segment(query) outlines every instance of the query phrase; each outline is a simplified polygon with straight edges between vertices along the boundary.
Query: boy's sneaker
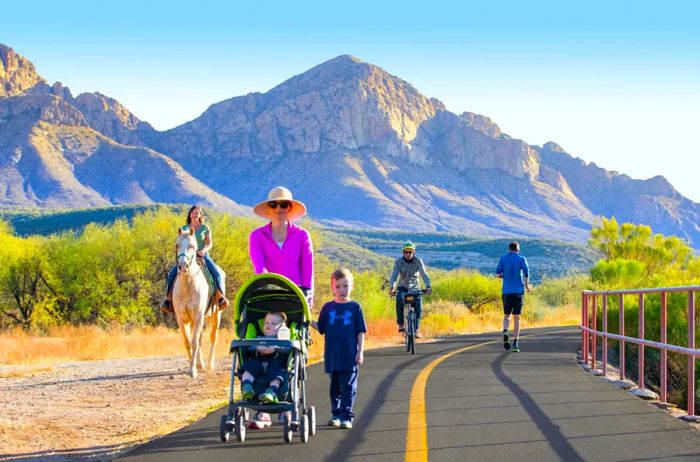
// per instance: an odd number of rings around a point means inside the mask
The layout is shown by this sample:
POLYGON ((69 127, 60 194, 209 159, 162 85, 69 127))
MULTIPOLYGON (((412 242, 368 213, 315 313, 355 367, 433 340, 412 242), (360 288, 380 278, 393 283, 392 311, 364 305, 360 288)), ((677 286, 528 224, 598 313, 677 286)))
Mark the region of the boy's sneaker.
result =
POLYGON ((340 428, 347 429, 351 429, 352 427, 352 420, 341 420, 339 424, 340 428))
POLYGON ((504 331, 503 336, 503 345, 506 350, 508 350, 512 347, 511 346, 509 342, 509 335, 507 331, 504 331))
POLYGON ((248 383, 244 383, 241 387, 241 392, 243 401, 244 400, 248 400, 252 399, 255 395, 255 392, 253 387, 252 384, 248 383))
POLYGON ((339 427, 341 424, 341 420, 337 417, 333 416, 328 422, 327 425, 330 426, 335 427, 339 427))
POLYGON ((276 393, 270 388, 268 388, 265 392, 259 395, 259 401, 263 403, 276 403, 278 402, 278 398, 276 393))

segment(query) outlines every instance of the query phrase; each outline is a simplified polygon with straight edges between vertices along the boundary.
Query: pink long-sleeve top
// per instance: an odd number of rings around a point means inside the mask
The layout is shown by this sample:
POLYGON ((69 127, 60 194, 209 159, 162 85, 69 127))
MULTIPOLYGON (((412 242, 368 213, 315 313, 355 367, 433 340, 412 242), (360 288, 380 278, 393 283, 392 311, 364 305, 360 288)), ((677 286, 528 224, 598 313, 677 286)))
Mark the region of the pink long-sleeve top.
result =
POLYGON ((313 249, 309 232, 289 221, 287 235, 281 250, 272 237, 271 222, 266 225, 256 229, 251 233, 249 241, 249 254, 256 274, 269 272, 282 274, 298 285, 308 288, 313 289, 314 273, 313 262, 313 249))

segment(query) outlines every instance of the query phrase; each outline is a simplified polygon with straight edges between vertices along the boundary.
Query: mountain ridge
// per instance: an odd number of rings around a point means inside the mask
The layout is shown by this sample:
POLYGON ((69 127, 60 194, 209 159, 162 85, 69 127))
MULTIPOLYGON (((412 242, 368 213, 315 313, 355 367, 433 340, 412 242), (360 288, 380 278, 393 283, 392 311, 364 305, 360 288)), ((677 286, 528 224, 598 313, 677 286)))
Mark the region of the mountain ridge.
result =
MULTIPOLYGON (((120 153, 134 163, 133 171, 153 171, 153 162, 171 166, 158 172, 158 177, 192 175, 200 185, 203 197, 219 195, 235 204, 255 205, 273 187, 283 183, 308 205, 312 217, 323 222, 399 229, 461 231, 499 236, 516 235, 583 241, 597 216, 616 216, 618 220, 650 224, 655 231, 679 236, 700 246, 699 205, 680 195, 662 176, 640 181, 575 158, 553 141, 539 147, 509 136, 488 116, 465 112, 459 115, 449 112, 439 100, 425 96, 407 82, 353 56, 343 54, 284 81, 265 93, 251 93, 214 103, 197 118, 167 131, 156 131, 114 99, 97 92, 74 96, 60 82, 50 86, 37 74, 32 74, 33 65, 21 57, 3 60, 4 70, 12 68, 13 84, 1 81, 17 95, 0 97, 0 141, 10 124, 17 124, 17 109, 8 103, 12 98, 53 97, 60 99, 37 111, 45 124, 77 126, 97 132, 122 147, 120 153)), ((145 192, 143 181, 131 178, 130 188, 122 184, 120 200, 133 196, 155 201, 155 194, 145 192)), ((108 156, 97 156, 89 172, 97 177, 114 168, 108 156)), ((102 180, 92 180, 90 189, 98 188, 108 204, 115 198, 102 180)), ((21 171, 14 171, 0 177, 0 187, 4 178, 27 182, 21 171)), ((7 142, 4 154, 0 146, 0 159, 18 158, 7 142)))

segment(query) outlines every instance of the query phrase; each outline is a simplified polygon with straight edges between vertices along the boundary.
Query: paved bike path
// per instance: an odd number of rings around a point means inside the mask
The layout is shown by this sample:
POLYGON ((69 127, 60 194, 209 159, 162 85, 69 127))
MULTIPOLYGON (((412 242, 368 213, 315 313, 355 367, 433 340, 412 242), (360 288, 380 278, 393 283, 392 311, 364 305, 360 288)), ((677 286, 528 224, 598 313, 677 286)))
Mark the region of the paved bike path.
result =
MULTIPOLYGON (((700 460, 700 433, 661 411, 581 370, 576 364, 575 353, 581 337, 576 327, 527 330, 524 335, 538 334, 521 340, 522 353, 506 353, 499 342, 483 345, 451 356, 436 366, 428 378, 424 399, 427 427, 427 458, 432 461, 477 460, 545 461, 550 460, 700 460)), ((131 461, 180 460, 214 461, 233 460, 335 461, 344 460, 403 461, 406 457, 406 438, 411 393, 417 376, 432 361, 459 348, 494 340, 494 333, 450 338, 439 342, 418 344, 414 356, 399 347, 368 351, 360 373, 356 420, 351 431, 324 426, 329 416, 328 379, 320 365, 310 366, 307 393, 309 403, 316 406, 319 423, 317 434, 303 445, 295 433, 293 444, 284 443, 281 427, 276 424, 266 430, 248 431, 246 441, 222 443, 218 435, 219 418, 224 411, 218 410, 192 425, 136 449, 122 459, 131 461)))

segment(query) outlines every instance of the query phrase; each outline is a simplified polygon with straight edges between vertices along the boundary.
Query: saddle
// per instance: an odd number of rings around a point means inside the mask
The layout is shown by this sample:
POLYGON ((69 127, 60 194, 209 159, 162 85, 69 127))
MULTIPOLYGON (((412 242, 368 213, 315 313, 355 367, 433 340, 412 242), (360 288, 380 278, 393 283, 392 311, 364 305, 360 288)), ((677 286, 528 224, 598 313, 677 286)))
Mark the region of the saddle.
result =
POLYGON ((203 273, 208 284, 208 299, 207 312, 209 312, 212 306, 217 306, 217 301, 215 298, 216 287, 214 279, 202 257, 197 257, 196 261, 203 273))

